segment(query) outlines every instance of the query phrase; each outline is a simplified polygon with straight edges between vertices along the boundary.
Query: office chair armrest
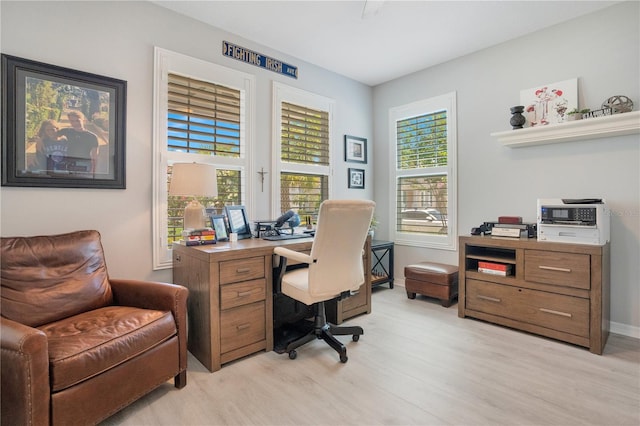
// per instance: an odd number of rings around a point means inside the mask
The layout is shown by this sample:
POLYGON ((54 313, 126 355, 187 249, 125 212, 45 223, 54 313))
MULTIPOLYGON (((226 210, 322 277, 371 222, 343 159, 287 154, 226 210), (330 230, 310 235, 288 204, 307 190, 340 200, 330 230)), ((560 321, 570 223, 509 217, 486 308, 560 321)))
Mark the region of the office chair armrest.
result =
POLYGON ((304 253, 298 252, 282 247, 275 247, 274 253, 287 258, 293 260, 303 263, 310 264, 314 262, 310 255, 304 253))

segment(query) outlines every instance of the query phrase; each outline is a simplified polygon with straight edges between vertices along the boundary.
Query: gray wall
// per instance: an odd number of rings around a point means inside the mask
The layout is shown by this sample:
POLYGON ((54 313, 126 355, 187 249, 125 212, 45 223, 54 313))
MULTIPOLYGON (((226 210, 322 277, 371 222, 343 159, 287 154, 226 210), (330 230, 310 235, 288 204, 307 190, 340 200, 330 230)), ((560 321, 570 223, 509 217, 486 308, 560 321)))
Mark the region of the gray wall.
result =
MULTIPOLYGON (((337 100, 333 146, 335 198, 375 198, 381 223, 375 236, 384 238, 388 222, 385 211, 389 200, 387 152, 387 108, 455 90, 458 94, 458 180, 459 232, 503 214, 523 216, 527 220, 534 220, 537 197, 588 196, 606 197, 614 214, 612 220, 612 329, 640 337, 639 250, 639 149, 637 136, 623 137, 513 150, 501 147, 488 133, 509 129, 509 107, 519 103, 519 89, 576 77, 580 77, 581 104, 596 109, 609 95, 626 94, 640 105, 638 3, 624 4, 376 87, 370 88, 291 57, 186 18, 146 2, 1 2, 0 7, 0 51, 12 55, 128 81, 127 122, 127 190, 0 188, 0 232, 2 236, 58 233, 85 228, 98 229, 102 234, 111 276, 171 281, 171 271, 152 271, 151 251, 152 101, 153 49, 154 45, 256 75, 256 159, 270 159, 271 127, 271 82, 275 80, 337 100), (342 160, 342 138, 345 133, 368 138, 371 144, 366 191, 346 189, 346 164, 342 160), (220 56, 222 40, 227 40, 299 66, 300 80, 294 80, 220 56)), ((397 246, 397 271, 401 277, 403 264, 428 258, 457 263, 457 253, 397 246)), ((265 184, 265 192, 256 194, 257 214, 267 217, 270 213, 269 185, 265 184)), ((270 170, 270 161, 257 160, 255 165, 270 170)), ((259 182, 254 169, 249 176, 259 182)))
MULTIPOLYGON (((347 164, 343 160, 343 134, 351 134, 371 139, 373 128, 371 119, 372 91, 370 87, 190 19, 148 2, 13 2, 1 1, 0 6, 2 53, 120 79, 127 81, 127 190, 58 189, 1 187, 1 234, 5 236, 47 234, 89 228, 101 231, 111 276, 168 281, 172 279, 171 270, 152 271, 152 108, 153 63, 154 45, 251 74, 256 76, 256 130, 254 161, 256 170, 249 172, 248 179, 254 179, 256 210, 257 219, 271 217, 270 173, 266 175, 264 192, 260 192, 258 169, 262 167, 269 172, 271 168, 272 81, 276 81, 336 100, 332 155, 335 165, 332 197, 337 198, 373 198, 373 184, 363 190, 347 189, 347 164), (299 80, 284 76, 222 56, 223 39, 299 67, 299 80)), ((371 177, 372 163, 362 166, 371 177)))
MULTIPOLYGON (((536 198, 563 198, 600 197, 606 199, 612 211, 611 222, 611 315, 613 331, 640 336, 640 160, 638 135, 514 149, 501 146, 489 133, 509 130, 510 107, 520 103, 519 90, 579 77, 579 106, 598 109, 603 101, 613 95, 626 95, 634 101, 636 110, 640 108, 640 15, 638 2, 628 2, 419 72, 374 88, 375 196, 378 206, 387 205, 390 200, 387 156, 389 108, 453 91, 457 91, 458 125, 458 229, 461 236, 484 221, 496 220, 499 215, 521 215, 525 221, 536 222, 536 198)), ((396 269, 401 277, 405 264, 427 259, 457 264, 457 252, 396 246, 396 269)), ((388 225, 388 213, 377 209, 380 220, 388 225)), ((376 232, 383 238, 388 231, 382 225, 376 232)))

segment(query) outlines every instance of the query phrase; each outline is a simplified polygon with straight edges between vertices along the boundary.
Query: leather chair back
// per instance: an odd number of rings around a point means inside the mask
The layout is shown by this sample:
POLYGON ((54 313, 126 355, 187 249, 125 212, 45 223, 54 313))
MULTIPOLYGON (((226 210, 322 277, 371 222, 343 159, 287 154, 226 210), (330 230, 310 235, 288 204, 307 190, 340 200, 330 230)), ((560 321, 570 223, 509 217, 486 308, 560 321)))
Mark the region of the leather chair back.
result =
POLYGON ((327 200, 322 203, 319 212, 317 227, 311 252, 313 262, 309 266, 309 293, 314 297, 324 298, 326 296, 334 297, 344 291, 357 291, 364 281, 364 273, 362 257, 363 249, 374 212, 375 202, 367 200, 327 200))
POLYGON ((0 307, 2 316, 26 325, 35 327, 77 314, 112 304, 113 299, 99 233, 92 230, 49 236, 1 238, 0 249, 1 274, 0 279, 0 307))

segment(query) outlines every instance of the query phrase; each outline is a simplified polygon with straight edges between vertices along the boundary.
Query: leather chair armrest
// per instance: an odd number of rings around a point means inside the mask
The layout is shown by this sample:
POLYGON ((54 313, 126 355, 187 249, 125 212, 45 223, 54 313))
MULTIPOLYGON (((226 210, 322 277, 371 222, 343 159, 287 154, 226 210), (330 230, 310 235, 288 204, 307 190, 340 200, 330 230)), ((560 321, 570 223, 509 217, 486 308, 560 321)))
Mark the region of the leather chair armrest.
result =
POLYGON ((171 311, 176 322, 180 344, 180 365, 181 369, 186 369, 187 363, 187 301, 189 290, 185 287, 180 285, 168 283, 125 279, 110 279, 110 283, 114 297, 114 304, 122 306, 129 306, 148 309, 171 311))
MULTIPOLYGON (((114 304, 124 306, 132 306, 146 309, 169 310, 176 316, 181 313, 180 309, 186 309, 186 302, 188 295, 188 288, 179 285, 167 283, 125 279, 109 279, 114 296, 114 304)), ((186 315, 186 311, 182 312, 186 315)))
POLYGON ((50 393, 48 343, 45 333, 39 330, 0 316, 0 385, 2 390, 0 401, 2 423, 10 424, 49 425, 50 419, 50 393))

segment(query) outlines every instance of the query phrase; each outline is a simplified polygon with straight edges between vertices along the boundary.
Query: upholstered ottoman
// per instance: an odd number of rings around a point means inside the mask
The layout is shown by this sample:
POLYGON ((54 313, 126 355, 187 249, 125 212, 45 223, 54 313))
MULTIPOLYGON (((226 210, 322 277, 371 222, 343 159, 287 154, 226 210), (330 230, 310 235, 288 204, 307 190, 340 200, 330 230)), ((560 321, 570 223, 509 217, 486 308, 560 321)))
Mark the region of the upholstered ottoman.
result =
POLYGON ((452 301, 458 294, 458 267, 456 266, 433 262, 421 262, 411 265, 407 265, 404 269, 406 293, 409 299, 415 299, 417 293, 430 297, 440 299, 441 303, 443 307, 449 307, 452 301))

